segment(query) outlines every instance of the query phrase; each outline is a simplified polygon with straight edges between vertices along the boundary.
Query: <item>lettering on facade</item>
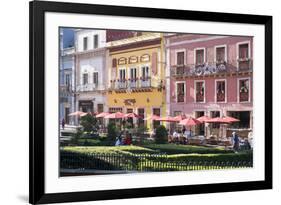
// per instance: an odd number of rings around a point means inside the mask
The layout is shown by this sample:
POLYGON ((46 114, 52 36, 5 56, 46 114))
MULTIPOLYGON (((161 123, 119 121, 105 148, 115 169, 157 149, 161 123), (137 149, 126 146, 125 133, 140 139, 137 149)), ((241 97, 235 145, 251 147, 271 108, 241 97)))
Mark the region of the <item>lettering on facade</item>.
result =
POLYGON ((125 105, 131 106, 135 104, 136 102, 136 100, 134 99, 125 99, 124 102, 125 105))

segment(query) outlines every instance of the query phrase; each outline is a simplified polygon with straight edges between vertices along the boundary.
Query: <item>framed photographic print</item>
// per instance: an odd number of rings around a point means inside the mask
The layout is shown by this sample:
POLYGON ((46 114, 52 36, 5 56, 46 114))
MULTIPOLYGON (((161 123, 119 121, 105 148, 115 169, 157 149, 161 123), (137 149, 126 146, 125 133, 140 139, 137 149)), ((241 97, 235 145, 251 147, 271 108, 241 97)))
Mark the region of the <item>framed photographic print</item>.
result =
POLYGON ((33 1, 30 5, 30 203, 34 204, 177 195, 264 189, 272 189, 272 16, 267 16, 132 7, 33 1))

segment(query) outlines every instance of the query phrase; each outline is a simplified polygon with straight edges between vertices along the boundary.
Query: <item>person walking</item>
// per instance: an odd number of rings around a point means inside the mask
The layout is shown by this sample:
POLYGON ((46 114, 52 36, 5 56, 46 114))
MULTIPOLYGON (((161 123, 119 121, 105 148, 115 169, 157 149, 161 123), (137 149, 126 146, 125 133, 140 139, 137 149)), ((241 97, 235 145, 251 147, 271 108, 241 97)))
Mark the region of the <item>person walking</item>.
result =
POLYGON ((61 124, 62 124, 62 128, 64 131, 65 125, 65 121, 63 117, 61 124))
POLYGON ((233 148, 235 152, 238 152, 239 148, 239 141, 240 143, 239 136, 235 133, 237 132, 233 132, 232 135, 234 145, 233 148))

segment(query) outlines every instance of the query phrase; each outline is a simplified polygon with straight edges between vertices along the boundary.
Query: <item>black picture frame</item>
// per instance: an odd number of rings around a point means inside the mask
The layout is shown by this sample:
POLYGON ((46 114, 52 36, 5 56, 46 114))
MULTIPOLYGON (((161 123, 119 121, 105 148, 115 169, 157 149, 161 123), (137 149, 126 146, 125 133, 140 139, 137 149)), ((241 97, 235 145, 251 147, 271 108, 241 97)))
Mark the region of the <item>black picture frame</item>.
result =
POLYGON ((130 7, 120 6, 111 6, 88 4, 66 3, 58 2, 34 1, 29 4, 30 20, 30 40, 30 69, 29 73, 30 81, 29 89, 30 93, 29 121, 30 143, 29 149, 30 153, 29 178, 29 203, 34 204, 99 200, 131 198, 160 196, 223 192, 268 189, 272 188, 272 16, 221 13, 163 9, 130 7), (44 145, 45 117, 45 90, 44 65, 45 61, 44 56, 44 38, 44 26, 45 12, 77 13, 82 14, 92 14, 118 16, 142 17, 172 19, 192 20, 214 22, 221 22, 265 25, 265 120, 265 180, 258 181, 195 185, 172 186, 164 187, 142 188, 114 190, 98 191, 73 192, 69 193, 45 193, 45 172, 44 155, 45 149, 44 145))

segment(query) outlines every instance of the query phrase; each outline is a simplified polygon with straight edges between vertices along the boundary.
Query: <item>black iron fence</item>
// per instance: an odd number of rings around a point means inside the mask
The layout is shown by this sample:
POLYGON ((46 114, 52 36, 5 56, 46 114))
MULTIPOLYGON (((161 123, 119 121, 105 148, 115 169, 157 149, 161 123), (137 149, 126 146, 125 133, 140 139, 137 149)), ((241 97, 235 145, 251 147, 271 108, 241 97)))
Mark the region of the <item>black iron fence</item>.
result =
POLYGON ((200 170, 228 169, 237 168, 241 168, 252 167, 253 163, 251 160, 243 161, 236 160, 232 161, 219 161, 207 160, 203 161, 193 160, 187 160, 183 158, 174 158, 164 154, 140 154, 122 155, 117 153, 115 154, 84 154, 72 152, 61 152, 60 157, 60 166, 62 169, 101 170, 108 170, 141 171, 177 171, 200 170))

